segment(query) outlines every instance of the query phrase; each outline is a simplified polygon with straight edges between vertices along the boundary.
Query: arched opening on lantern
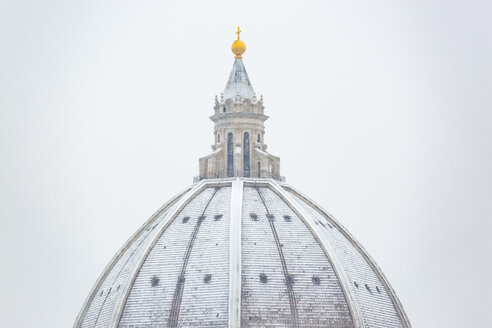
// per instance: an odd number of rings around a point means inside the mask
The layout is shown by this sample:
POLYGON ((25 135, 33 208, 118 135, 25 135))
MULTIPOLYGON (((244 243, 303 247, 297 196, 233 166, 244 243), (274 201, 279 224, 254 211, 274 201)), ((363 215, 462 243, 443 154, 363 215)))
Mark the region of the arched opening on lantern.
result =
POLYGON ((233 137, 233 133, 229 132, 228 134, 227 147, 227 177, 233 177, 234 175, 234 152, 233 137))
POLYGON ((245 131, 243 141, 243 176, 246 177, 250 177, 250 146, 249 133, 245 131))

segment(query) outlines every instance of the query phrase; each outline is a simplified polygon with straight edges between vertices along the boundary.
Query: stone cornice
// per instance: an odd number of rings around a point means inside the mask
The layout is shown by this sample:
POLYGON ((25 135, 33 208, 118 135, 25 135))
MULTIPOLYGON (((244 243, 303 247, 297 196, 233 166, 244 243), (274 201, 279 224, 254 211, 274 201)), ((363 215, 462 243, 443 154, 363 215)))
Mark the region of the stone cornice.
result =
POLYGON ((237 112, 229 113, 231 112, 227 113, 222 113, 216 114, 210 117, 210 119, 214 122, 216 122, 221 120, 236 119, 240 118, 239 119, 243 118, 246 119, 255 119, 259 120, 263 122, 267 120, 269 116, 259 113, 247 112, 237 112))

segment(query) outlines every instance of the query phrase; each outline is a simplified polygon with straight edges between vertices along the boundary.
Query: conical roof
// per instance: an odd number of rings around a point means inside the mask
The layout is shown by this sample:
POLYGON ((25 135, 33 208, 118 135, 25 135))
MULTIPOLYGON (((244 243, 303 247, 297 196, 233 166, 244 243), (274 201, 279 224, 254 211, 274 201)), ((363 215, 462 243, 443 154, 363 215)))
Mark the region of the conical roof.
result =
POLYGON ((231 72, 224 91, 223 95, 224 99, 233 98, 238 95, 242 98, 247 98, 252 99, 254 96, 254 92, 250 81, 243 63, 241 59, 236 58, 233 65, 231 72))

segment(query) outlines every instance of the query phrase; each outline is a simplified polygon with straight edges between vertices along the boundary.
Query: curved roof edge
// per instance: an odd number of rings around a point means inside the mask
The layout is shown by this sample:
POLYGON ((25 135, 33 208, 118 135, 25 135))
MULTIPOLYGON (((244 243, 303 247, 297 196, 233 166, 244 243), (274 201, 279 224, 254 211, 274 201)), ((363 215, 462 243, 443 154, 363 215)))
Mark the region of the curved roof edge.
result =
POLYGON ((155 212, 137 231, 116 254, 104 270, 94 285, 81 310, 77 317, 74 328, 80 328, 90 304, 100 286, 111 270, 124 253, 143 231, 149 228, 159 216, 168 211, 162 220, 164 224, 144 247, 124 284, 112 312, 110 327, 117 328, 134 282, 142 266, 155 244, 164 232, 186 205, 205 189, 211 187, 232 186, 231 201, 231 226, 236 226, 230 230, 230 263, 229 302, 229 327, 241 327, 241 321, 241 229, 242 201, 236 201, 242 199, 243 190, 245 186, 267 187, 277 194, 299 217, 311 232, 322 248, 327 258, 332 265, 346 299, 355 328, 364 328, 364 316, 361 311, 344 268, 339 262, 337 255, 332 249, 333 245, 328 241, 309 213, 301 206, 297 197, 308 204, 331 222, 336 227, 364 258, 387 290, 391 300, 405 328, 412 328, 409 320, 395 292, 377 264, 356 239, 330 214, 309 198, 287 184, 270 179, 260 178, 261 179, 236 177, 225 179, 205 179, 185 189, 155 212))
POLYGON ((171 210, 164 219, 166 221, 161 229, 147 245, 137 261, 136 264, 131 272, 120 296, 116 304, 113 314, 110 326, 112 328, 117 328, 118 326, 132 286, 144 262, 152 249, 167 228, 181 211, 192 199, 206 188, 212 186, 229 185, 231 181, 222 181, 218 180, 212 181, 203 180, 194 185, 184 196, 180 198, 178 202, 174 204, 171 210))
POLYGON ((104 269, 98 278, 93 286, 80 311, 77 316, 76 320, 72 328, 79 328, 82 324, 83 319, 87 311, 91 301, 95 296, 97 291, 106 277, 117 262, 122 256, 125 252, 141 233, 147 229, 157 218, 169 208, 173 205, 185 194, 191 189, 191 187, 187 187, 162 206, 134 233, 118 251, 104 269))
POLYGON ((380 280, 390 292, 389 294, 394 305, 405 327, 410 328, 412 327, 407 315, 401 303, 389 281, 375 261, 364 248, 342 224, 331 214, 311 199, 296 189, 286 184, 282 184, 282 187, 288 189, 305 201, 319 212, 330 220, 361 254, 377 275, 380 280))

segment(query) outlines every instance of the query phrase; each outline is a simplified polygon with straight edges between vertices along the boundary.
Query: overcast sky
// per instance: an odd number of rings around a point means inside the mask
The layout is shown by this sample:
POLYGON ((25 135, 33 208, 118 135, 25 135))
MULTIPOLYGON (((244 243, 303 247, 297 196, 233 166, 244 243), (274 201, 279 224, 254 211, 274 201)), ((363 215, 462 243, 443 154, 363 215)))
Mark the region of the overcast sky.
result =
POLYGON ((117 250, 156 209, 188 185, 198 173, 198 158, 210 152, 213 141, 213 123, 207 118, 213 113, 214 95, 222 93, 234 60, 230 48, 238 23, 248 48, 243 60, 256 93, 265 97, 267 150, 281 158, 281 172, 291 184, 317 201, 353 233, 378 263, 396 291, 414 327, 424 328, 485 327, 491 307, 492 245, 492 3, 488 1, 308 1, 134 1, 0 0, 0 319, 2 327, 70 327, 96 279, 117 250))

